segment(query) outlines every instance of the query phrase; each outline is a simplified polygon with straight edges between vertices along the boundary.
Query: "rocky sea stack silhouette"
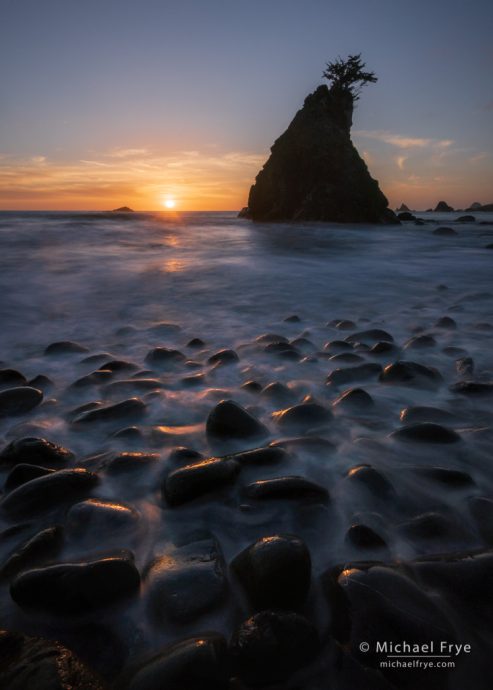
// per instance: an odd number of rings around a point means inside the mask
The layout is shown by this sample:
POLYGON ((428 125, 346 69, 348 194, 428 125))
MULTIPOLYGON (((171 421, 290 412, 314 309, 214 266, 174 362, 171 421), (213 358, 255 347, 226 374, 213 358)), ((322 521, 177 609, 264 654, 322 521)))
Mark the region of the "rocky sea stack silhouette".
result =
MULTIPOLYGON (((352 143, 350 134, 354 105, 359 93, 352 87, 333 81, 332 86, 321 85, 305 99, 303 107, 297 113, 287 129, 273 144, 269 159, 257 176, 255 184, 251 188, 247 206, 239 215, 258 221, 311 221, 391 223, 398 223, 396 216, 388 207, 388 200, 380 189, 377 181, 372 178, 365 163, 352 143)), ((359 56, 350 56, 349 61, 329 64, 343 67, 356 58, 362 66, 359 56)), ((372 73, 363 73, 372 77, 360 81, 377 81, 372 73)))

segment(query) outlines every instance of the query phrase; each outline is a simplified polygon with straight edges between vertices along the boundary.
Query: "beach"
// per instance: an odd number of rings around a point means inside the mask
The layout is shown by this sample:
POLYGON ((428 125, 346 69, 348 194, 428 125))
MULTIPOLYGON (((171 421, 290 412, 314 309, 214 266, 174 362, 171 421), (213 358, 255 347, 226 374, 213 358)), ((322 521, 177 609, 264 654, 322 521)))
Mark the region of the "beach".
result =
MULTIPOLYGON (((128 688, 146 687, 139 664, 177 641, 212 631, 230 641, 243 685, 217 687, 254 687, 269 663, 257 652, 253 678, 240 670, 248 657, 238 632, 245 620, 266 610, 296 611, 314 641, 288 679, 275 670, 266 676, 273 687, 323 688, 322 678, 343 689, 373 678, 359 646, 369 633, 350 574, 378 591, 379 563, 398 581, 388 589, 401 602, 402 630, 414 635, 413 609, 435 640, 458 641, 457 617, 461 620, 460 642, 473 646, 470 658, 462 654, 454 674, 438 676, 452 690, 460 690, 486 671, 486 642, 479 630, 484 602, 477 582, 493 542, 493 472, 491 461, 493 406, 492 304, 493 214, 477 213, 475 222, 455 222, 457 214, 417 214, 425 223, 394 226, 258 223, 237 219, 235 213, 101 213, 59 212, 0 212, 0 466, 4 488, 0 508, 1 617, 3 629, 61 641, 107 681, 130 677, 128 688), (81 602, 58 586, 52 565, 102 562, 110 560, 120 587, 81 602), (249 548, 264 538, 281 539, 281 545, 258 582, 249 548), (352 633, 336 622, 333 582, 351 599, 352 633), (444 566, 466 585, 457 600, 449 591, 448 577, 429 563, 444 566), (12 557, 43 530, 47 546, 30 550, 12 563, 12 557), (295 563, 290 584, 284 588, 276 557, 295 563), (31 448, 19 440, 44 439, 56 445, 31 448), (356 670, 334 660, 338 654, 346 660, 350 649, 356 670), (33 568, 39 573, 27 583, 21 579, 33 568), (433 232, 440 227, 453 228, 448 235, 433 232)), ((377 656, 371 656, 375 688, 402 687, 398 669, 380 675, 377 656)), ((277 665, 290 667, 281 651, 277 665)), ((382 605, 370 598, 370 613, 382 605)), ((427 675, 421 687, 433 687, 427 675)))

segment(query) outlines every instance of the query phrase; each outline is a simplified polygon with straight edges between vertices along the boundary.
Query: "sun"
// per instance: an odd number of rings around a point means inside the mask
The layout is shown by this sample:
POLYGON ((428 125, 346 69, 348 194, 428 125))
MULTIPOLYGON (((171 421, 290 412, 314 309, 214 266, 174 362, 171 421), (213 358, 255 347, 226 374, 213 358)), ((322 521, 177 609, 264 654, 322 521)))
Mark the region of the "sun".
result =
POLYGON ((172 197, 166 197, 162 202, 166 209, 171 209, 175 208, 176 202, 174 198, 172 197))

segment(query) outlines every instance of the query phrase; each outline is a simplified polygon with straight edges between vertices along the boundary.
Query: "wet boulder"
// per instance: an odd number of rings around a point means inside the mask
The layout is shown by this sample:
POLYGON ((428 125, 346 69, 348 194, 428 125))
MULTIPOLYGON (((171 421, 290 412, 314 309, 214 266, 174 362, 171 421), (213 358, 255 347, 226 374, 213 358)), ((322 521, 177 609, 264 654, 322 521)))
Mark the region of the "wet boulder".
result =
POLYGON ((258 439, 266 437, 269 433, 267 428, 245 409, 232 400, 223 400, 210 412, 206 422, 206 432, 208 436, 218 439, 226 440, 243 439, 258 439))
POLYGON ((452 318, 448 316, 441 317, 436 323, 434 327, 446 330, 457 330, 457 325, 456 321, 452 318))
POLYGON ((283 447, 267 446, 235 454, 230 457, 241 465, 246 467, 250 466, 279 464, 280 463, 286 463, 289 459, 289 454, 283 447))
POLYGON ((7 491, 11 491, 21 485, 33 479, 53 473, 56 470, 26 463, 21 463, 14 466, 9 473, 5 481, 4 488, 7 491))
POLYGON ((272 382, 263 388, 260 393, 261 397, 274 403, 283 403, 291 401, 295 398, 295 393, 287 386, 279 382, 272 382))
POLYGON ((469 509, 481 537, 487 545, 493 545, 493 500, 489 498, 481 496, 471 497, 469 504, 469 509))
POLYGON ((353 388, 343 392, 337 399, 333 401, 332 406, 337 409, 346 410, 350 412, 359 411, 370 411, 374 406, 374 401, 370 394, 361 388, 353 388))
POLYGON ((10 591, 12 598, 21 608, 36 609, 60 615, 82 614, 112 605, 122 599, 136 594, 140 586, 140 575, 131 558, 115 556, 82 563, 64 563, 31 570, 21 573, 11 584, 10 591))
POLYGON ((303 605, 308 595, 311 581, 311 560, 309 550, 303 541, 298 536, 281 534, 261 538, 245 549, 231 562, 231 568, 245 591, 249 601, 256 610, 268 608, 277 609, 295 609, 303 605))
POLYGON ((98 482, 98 475, 81 468, 59 470, 24 483, 6 495, 0 503, 0 508, 3 513, 9 516, 18 516, 34 514, 56 508, 81 499, 88 495, 98 482))
POLYGON ((28 384, 26 377, 20 372, 14 369, 6 368, 0 370, 0 388, 8 388, 20 386, 24 386, 28 384))
POLYGON ((55 641, 32 637, 28 637, 19 633, 2 630, 0 634, 0 686, 8 690, 65 690, 71 688, 79 690, 103 690, 107 685, 82 663, 75 654, 65 647, 55 641))
POLYGON ((412 361, 399 360, 385 367, 379 378, 380 382, 385 384, 405 386, 410 386, 435 389, 442 384, 443 379, 438 370, 412 361))
POLYGON ((449 387, 451 391, 462 395, 474 397, 478 396, 489 396, 493 395, 493 382, 464 381, 462 381, 449 387))
POLYGON ((277 424, 282 429, 287 429, 298 432, 325 425, 331 421, 333 416, 330 410, 319 404, 314 402, 305 402, 275 413, 273 417, 277 424))
POLYGON ((390 436, 396 440, 423 443, 446 444, 456 443, 462 440, 460 435, 453 430, 439 424, 427 422, 413 424, 407 425, 393 432, 390 436))
POLYGON ((240 678, 250 687, 265 686, 286 681, 299 669, 309 664, 319 652, 320 642, 316 629, 306 618, 293 612, 268 610, 260 612, 243 622, 233 635, 230 648, 234 664, 240 678))
POLYGON ((336 354, 346 352, 350 352, 353 348, 352 344, 348 342, 339 340, 334 340, 332 341, 328 341, 324 346, 324 351, 325 351, 331 354, 336 354))
POLYGON ((42 530, 31 537, 14 550, 0 567, 0 578, 12 578, 20 572, 29 568, 32 568, 49 560, 56 556, 62 548, 63 540, 63 531, 62 527, 57 525, 42 530))
POLYGON ((24 463, 44 466, 42 467, 57 468, 64 467, 74 458, 74 454, 65 447, 55 444, 43 438, 27 437, 21 439, 15 440, 8 444, 0 453, 0 466, 14 466, 20 463, 24 463))
POLYGON ((29 412, 40 404, 43 399, 43 392, 39 389, 28 386, 17 386, 19 387, 8 388, 0 391, 0 418, 4 417, 21 415, 29 412))
MULTIPOLYGON (((376 565, 364 569, 350 564, 343 568, 329 571, 322 576, 322 583, 333 612, 332 631, 339 643, 349 646, 353 656, 366 666, 379 668, 380 662, 387 657, 376 649, 378 640, 396 644, 405 641, 411 644, 426 644, 433 640, 437 649, 441 640, 455 641, 455 631, 451 623, 441 611, 435 601, 417 586, 412 579, 392 568, 376 565), (360 646, 362 641, 367 643, 367 647, 360 646)), ((384 668, 384 674, 394 680, 408 678, 409 669, 396 670, 384 668)))
POLYGON ((230 457, 222 458, 209 458, 174 470, 168 474, 162 486, 163 497, 170 506, 177 506, 212 492, 220 490, 234 482, 240 470, 240 464, 230 457))
POLYGON ((448 516, 435 512, 427 512, 416 516, 405 522, 399 525, 398 531, 405 537, 422 542, 421 541, 447 540, 453 538, 461 537, 462 535, 460 526, 448 516))
POLYGON ((458 233, 452 228, 444 226, 442 226, 433 230, 433 234, 439 236, 456 236, 458 233))
POLYGON ((185 362, 186 358, 184 354, 177 350, 163 347, 156 347, 147 354, 144 361, 150 366, 157 369, 165 369, 172 368, 181 363, 185 362))
POLYGON ((459 420, 457 416, 450 412, 435 407, 427 406, 412 406, 403 409, 400 414, 400 419, 402 423, 409 424, 418 424, 426 422, 437 424, 456 424, 459 420))
POLYGON ((136 528, 140 519, 140 513, 130 506, 118 502, 92 498, 72 505, 66 514, 66 529, 69 536, 77 538, 92 537, 98 541, 118 535, 127 534, 136 528))
POLYGON ((352 545, 362 549, 379 548, 386 548, 386 543, 384 539, 371 528, 363 524, 357 523, 350 526, 346 533, 345 540, 352 545))
POLYGON ((117 422, 140 419, 144 416, 147 407, 143 401, 135 397, 112 405, 99 406, 95 409, 91 409, 78 415, 73 421, 73 425, 100 424, 111 424, 117 422))
POLYGON ((435 339, 432 335, 426 334, 422 334, 424 335, 419 335, 412 338, 405 343, 403 347, 404 350, 420 350, 434 347, 438 344, 435 339))
POLYGON ((77 343, 72 341, 59 341, 51 343, 46 348, 43 354, 52 356, 62 355, 79 354, 89 352, 88 348, 77 343))
POLYGON ((140 471, 158 462, 160 457, 158 453, 147 453, 136 451, 124 451, 111 458, 105 465, 106 473, 115 475, 126 472, 140 471))
POLYGON ((474 360, 470 357, 463 357, 456 360, 455 365, 457 373, 461 376, 472 376, 474 372, 474 360))
POLYGON ((370 345, 380 341, 384 341, 392 343, 394 340, 391 334, 382 329, 374 328, 354 333, 348 336, 345 340, 349 343, 364 343, 370 345))
POLYGON ((147 571, 146 578, 149 605, 154 618, 161 621, 166 619, 181 623, 193 621, 202 614, 215 608, 222 602, 227 590, 227 582, 224 571, 223 558, 215 539, 206 539, 183 546, 171 548, 169 551, 155 559, 147 571))
POLYGON ((211 365, 218 365, 218 366, 237 363, 240 360, 237 354, 234 350, 228 349, 224 349, 217 352, 208 358, 207 363, 211 365))
POLYGON ((120 686, 126 690, 183 690, 229 690, 229 661, 227 644, 224 638, 218 633, 207 633, 198 637, 186 639, 167 647, 140 665, 138 669, 129 679, 127 675, 121 682, 120 686))
POLYGON ((382 368, 380 364, 374 363, 366 363, 358 366, 334 369, 327 377, 326 383, 334 386, 338 386, 350 384, 354 382, 372 380, 377 378, 382 372, 382 368))
POLYGON ((418 467, 414 470, 416 474, 443 485, 451 489, 458 489, 469 488, 474 485, 474 481, 468 472, 460 470, 452 469, 444 467, 418 467))
POLYGON ((293 475, 291 476, 284 476, 267 479, 258 480, 244 487, 243 492, 245 496, 251 499, 264 500, 286 499, 291 500, 305 500, 321 502, 327 502, 329 497, 327 489, 301 476, 293 475))
POLYGON ((384 475, 374 468, 369 465, 364 464, 350 468, 345 479, 355 485, 363 487, 373 495, 379 498, 386 499, 392 497, 395 492, 391 483, 384 475))

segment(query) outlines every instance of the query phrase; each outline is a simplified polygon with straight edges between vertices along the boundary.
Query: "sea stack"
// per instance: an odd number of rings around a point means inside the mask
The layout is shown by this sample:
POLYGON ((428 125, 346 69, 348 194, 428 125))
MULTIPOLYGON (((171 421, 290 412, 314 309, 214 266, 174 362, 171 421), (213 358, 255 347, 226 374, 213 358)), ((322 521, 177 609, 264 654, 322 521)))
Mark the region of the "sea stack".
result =
POLYGON ((258 221, 320 221, 356 223, 360 222, 381 223, 398 222, 378 184, 370 175, 367 166, 352 143, 350 135, 354 102, 353 96, 349 90, 330 88, 322 84, 307 98, 287 129, 275 142, 271 149, 271 156, 257 176, 249 194, 248 205, 239 215, 258 221))

